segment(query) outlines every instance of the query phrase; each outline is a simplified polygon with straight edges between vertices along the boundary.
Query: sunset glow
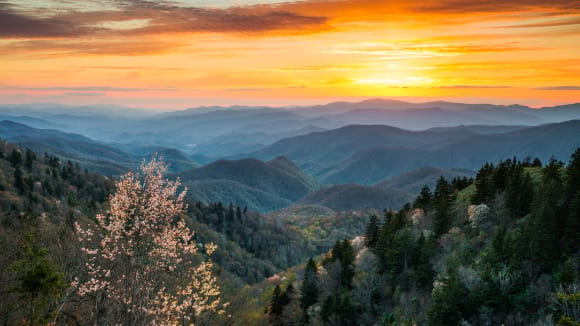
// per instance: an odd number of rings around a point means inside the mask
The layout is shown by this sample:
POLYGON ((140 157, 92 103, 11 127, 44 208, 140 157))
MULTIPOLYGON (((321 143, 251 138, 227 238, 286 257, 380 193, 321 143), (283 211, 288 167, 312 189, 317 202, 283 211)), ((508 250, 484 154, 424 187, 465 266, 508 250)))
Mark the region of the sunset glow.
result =
POLYGON ((102 103, 155 108, 181 108, 200 105, 252 104, 257 105, 291 105, 376 97, 399 97, 413 101, 440 99, 470 102, 517 103, 535 106, 580 102, 580 1, 498 1, 437 0, 420 2, 363 0, 247 1, 206 0, 154 1, 139 0, 62 2, 55 0, 10 0, 0 4, 0 101, 4 103, 56 102, 68 104, 91 104, 102 103))

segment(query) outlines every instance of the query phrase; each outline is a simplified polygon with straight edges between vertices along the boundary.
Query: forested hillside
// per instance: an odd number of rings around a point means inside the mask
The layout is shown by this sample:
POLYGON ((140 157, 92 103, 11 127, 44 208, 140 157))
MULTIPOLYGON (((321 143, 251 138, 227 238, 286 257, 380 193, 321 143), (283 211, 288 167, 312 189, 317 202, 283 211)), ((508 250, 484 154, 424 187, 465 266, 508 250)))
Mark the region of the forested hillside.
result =
MULTIPOLYGON (((0 140, 0 243, 5 253, 0 258, 0 294, 4 299, 0 301, 0 323, 11 325, 23 320, 43 324, 55 319, 60 324, 84 324, 90 316, 85 313, 87 306, 72 294, 70 285, 81 272, 85 263, 75 224, 94 224, 96 214, 107 212, 109 195, 113 192, 115 180, 84 170, 77 164, 49 155, 41 155, 0 140)), ((332 212, 326 218, 326 228, 333 228, 332 232, 309 233, 310 228, 294 228, 289 217, 261 215, 238 206, 190 201, 185 219, 190 228, 195 231, 195 240, 199 243, 213 242, 219 246, 212 256, 215 263, 214 271, 222 284, 225 297, 235 296, 240 287, 261 281, 279 271, 302 262, 309 256, 327 251, 338 238, 355 236, 363 230, 368 218, 364 216, 341 216, 332 212)), ((271 163, 281 169, 292 169, 279 160, 271 163)), ((308 225, 320 220, 308 217, 308 225)))
POLYGON ((413 203, 398 211, 386 210, 382 216, 372 216, 363 235, 352 240, 338 241, 326 255, 284 273, 260 285, 268 295, 261 308, 246 309, 265 309, 268 323, 274 325, 515 325, 577 325, 580 321, 578 297, 580 283, 580 149, 577 149, 568 164, 553 159, 543 165, 539 159, 521 161, 514 158, 501 161, 498 165, 486 164, 478 172, 474 181, 466 179, 447 180, 441 176, 433 190, 426 186, 413 203))

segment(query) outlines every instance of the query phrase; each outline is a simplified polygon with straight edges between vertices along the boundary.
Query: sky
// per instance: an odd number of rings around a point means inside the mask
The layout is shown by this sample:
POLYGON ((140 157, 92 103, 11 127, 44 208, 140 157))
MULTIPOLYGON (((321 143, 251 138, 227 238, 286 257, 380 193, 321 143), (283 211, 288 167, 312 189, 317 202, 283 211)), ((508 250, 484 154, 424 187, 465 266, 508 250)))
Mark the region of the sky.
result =
POLYGON ((0 103, 112 104, 148 108, 182 108, 204 105, 301 105, 381 97, 395 98, 412 101, 444 100, 472 103, 520 104, 542 106, 580 102, 580 0, 425 0, 421 1, 379 0, 306 0, 302 1, 236 0, 0 0, 0 103))

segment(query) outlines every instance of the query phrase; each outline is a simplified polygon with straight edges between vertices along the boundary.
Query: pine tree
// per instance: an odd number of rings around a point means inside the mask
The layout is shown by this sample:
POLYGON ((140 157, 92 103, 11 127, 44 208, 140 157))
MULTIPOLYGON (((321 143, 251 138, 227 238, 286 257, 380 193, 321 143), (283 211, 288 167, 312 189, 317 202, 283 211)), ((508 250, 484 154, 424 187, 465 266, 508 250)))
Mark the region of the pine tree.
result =
POLYGON ((431 307, 428 311, 428 325, 438 326, 441 325, 458 325, 462 318, 462 306, 466 305, 467 290, 461 282, 459 275, 456 269, 450 269, 446 278, 442 280, 440 285, 434 289, 432 296, 433 302, 431 307))
POLYGON ((335 245, 331 251, 331 255, 322 263, 326 264, 337 261, 339 262, 341 267, 339 283, 341 287, 348 289, 352 288, 352 280, 354 276, 354 268, 353 264, 355 259, 354 252, 349 240, 344 240, 342 241, 338 240, 335 245))
POLYGON ((282 300, 282 293, 281 289, 279 285, 276 285, 274 290, 272 296, 268 310, 268 314, 272 317, 277 317, 281 316, 283 308, 282 300))
POLYGON ((512 217, 522 217, 528 214, 530 210, 530 205, 533 200, 534 193, 532 180, 530 174, 524 172, 523 165, 517 165, 513 170, 508 180, 505 192, 506 194, 506 207, 512 217))
POLYGON ((378 218, 374 213, 371 217, 366 229, 365 234, 365 246, 368 248, 375 248, 378 240, 379 235, 379 231, 378 218))
POLYGON ((566 196, 567 200, 571 200, 575 196, 577 191, 580 189, 580 148, 578 148, 572 155, 569 163, 566 170, 567 174, 566 185, 566 196))
POLYGON ((449 229, 451 224, 450 205, 452 190, 449 184, 442 175, 437 182, 433 203, 434 202, 435 213, 433 217, 433 230, 436 235, 440 235, 446 233, 449 229))
POLYGON ((495 189, 493 176, 494 172, 494 168, 493 164, 486 163, 478 172, 475 179, 476 191, 472 199, 474 205, 475 204, 488 203, 492 201, 495 195, 495 189))
POLYGON ((430 264, 431 254, 430 246, 426 238, 421 234, 418 240, 415 251, 413 260, 413 264, 415 267, 415 282, 417 287, 427 290, 429 290, 432 284, 433 278, 435 274, 430 264))
POLYGON ((33 162, 36 161, 36 154, 32 151, 29 149, 27 149, 25 153, 25 167, 29 170, 33 169, 32 168, 33 162))
POLYGON ((326 299, 322 307, 321 316, 323 320, 326 324, 350 326, 351 325, 357 325, 355 318, 356 318, 356 310, 350 299, 348 293, 339 292, 329 295, 326 299))
MULTIPOLYGON (((311 306, 318 302, 318 298, 319 292, 317 274, 317 268, 316 264, 311 257, 306 265, 304 274, 304 278, 302 283, 301 290, 300 303, 302 308, 305 312, 311 306)), ((305 319, 308 319, 306 313, 305 315, 305 319)))
POLYGON ((20 151, 20 150, 15 149, 13 150, 12 151, 9 160, 13 167, 17 167, 21 165, 22 163, 22 155, 20 151))
POLYGON ((55 299, 65 287, 62 273, 58 272, 56 268, 48 258, 48 249, 36 246, 33 242, 33 236, 29 235, 26 239, 24 249, 24 257, 13 264, 12 269, 16 275, 16 285, 12 290, 17 293, 21 294, 24 298, 22 302, 28 304, 28 319, 26 324, 30 325, 34 325, 37 320, 42 322, 47 316, 45 311, 38 311, 52 302, 46 300, 55 299))
POLYGON ((424 185, 421 191, 415 200, 415 202, 413 205, 414 207, 419 208, 426 210, 428 209, 431 204, 432 194, 431 195, 431 190, 428 185, 424 185))
POLYGON ((14 172, 14 185, 17 190, 21 193, 24 193, 26 190, 26 183, 24 182, 24 178, 23 173, 20 167, 17 167, 14 172))
POLYGON ((568 217, 566 221, 565 234, 564 248, 565 252, 569 253, 573 253, 577 252, 580 248, 580 190, 578 190, 575 195, 572 199, 569 204, 569 208, 568 217))
POLYGON ((538 194, 533 203, 531 218, 529 221, 530 235, 530 252, 533 260, 542 270, 546 270, 550 269, 554 261, 560 258, 562 238, 566 225, 566 210, 564 206, 565 197, 563 182, 561 176, 562 163, 552 159, 543 169, 542 185, 538 194))

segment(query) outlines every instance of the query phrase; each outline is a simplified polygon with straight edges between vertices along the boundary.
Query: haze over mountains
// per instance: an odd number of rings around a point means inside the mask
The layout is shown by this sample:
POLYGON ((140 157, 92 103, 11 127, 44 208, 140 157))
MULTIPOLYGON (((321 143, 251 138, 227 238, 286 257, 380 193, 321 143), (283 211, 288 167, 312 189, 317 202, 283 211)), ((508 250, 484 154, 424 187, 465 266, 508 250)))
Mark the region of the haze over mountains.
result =
POLYGON ((107 174, 116 175, 136 166, 144 159, 156 152, 164 156, 171 166, 172 177, 179 177, 188 188, 191 197, 206 202, 219 201, 244 206, 257 211, 270 211, 294 205, 318 205, 338 211, 390 207, 394 208, 413 198, 424 184, 432 185, 441 174, 448 178, 469 176, 486 161, 496 162, 507 157, 537 157, 544 161, 554 158, 564 160, 580 143, 580 104, 535 109, 518 105, 507 106, 442 102, 413 103, 391 100, 376 99, 354 103, 340 102, 308 107, 206 107, 170 112, 144 112, 125 108, 33 106, 0 106, 0 138, 41 153, 47 152, 78 163, 85 168, 107 174))

